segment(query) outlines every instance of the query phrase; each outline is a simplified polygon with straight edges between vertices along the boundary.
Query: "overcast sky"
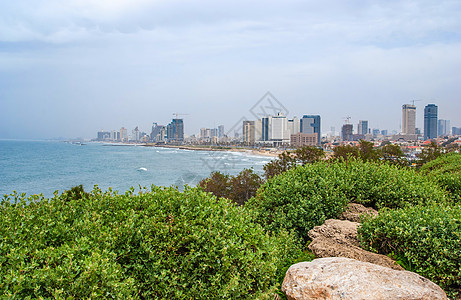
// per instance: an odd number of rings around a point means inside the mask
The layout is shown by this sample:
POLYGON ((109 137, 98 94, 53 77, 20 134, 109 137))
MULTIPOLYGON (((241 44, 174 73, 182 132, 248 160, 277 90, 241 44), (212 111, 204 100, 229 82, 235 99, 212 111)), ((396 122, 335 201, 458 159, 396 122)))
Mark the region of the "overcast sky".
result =
POLYGON ((289 111, 289 117, 307 114, 321 114, 324 134, 333 126, 339 131, 345 117, 350 116, 355 128, 359 120, 368 120, 371 128, 400 130, 401 105, 417 99, 417 126, 422 127, 424 106, 433 102, 439 106, 439 119, 450 119, 452 126, 461 126, 461 1, 407 1, 343 1, 313 1, 309 0, 260 1, 94 0, 18 0, 0 2, 0 138, 32 138, 73 137, 94 138, 98 130, 118 129, 123 126, 131 130, 136 126, 149 133, 152 122, 167 124, 176 112, 189 114, 184 117, 186 134, 198 133, 201 127, 216 127, 223 123, 227 130, 243 117, 251 119, 250 108, 269 90, 289 111))

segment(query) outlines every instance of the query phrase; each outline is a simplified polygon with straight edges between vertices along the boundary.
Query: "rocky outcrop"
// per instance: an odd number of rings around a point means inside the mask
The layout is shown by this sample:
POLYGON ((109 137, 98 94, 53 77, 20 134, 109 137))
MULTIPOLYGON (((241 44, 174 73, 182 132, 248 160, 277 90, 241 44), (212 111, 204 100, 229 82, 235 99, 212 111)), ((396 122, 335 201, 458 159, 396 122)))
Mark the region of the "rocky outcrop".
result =
POLYGON ((425 278, 415 273, 406 271, 399 271, 369 263, 347 258, 332 257, 316 259, 311 262, 304 262, 293 265, 288 270, 282 285, 282 290, 290 300, 313 299, 340 299, 344 300, 361 299, 410 299, 414 300, 421 299, 447 299, 445 292, 437 285, 425 278))
POLYGON ((350 203, 347 208, 339 217, 340 220, 348 220, 354 222, 359 222, 360 224, 360 217, 364 214, 372 215, 373 216, 377 216, 378 212, 372 208, 366 207, 360 204, 354 203, 350 203))
POLYGON ((308 247, 318 258, 331 257, 344 257, 354 259, 365 262, 373 263, 382 266, 391 268, 397 270, 403 270, 403 268, 397 264, 389 257, 364 250, 359 247, 359 241, 357 237, 357 228, 359 223, 343 220, 328 219, 323 225, 315 227, 307 233, 312 240, 312 241, 308 247))

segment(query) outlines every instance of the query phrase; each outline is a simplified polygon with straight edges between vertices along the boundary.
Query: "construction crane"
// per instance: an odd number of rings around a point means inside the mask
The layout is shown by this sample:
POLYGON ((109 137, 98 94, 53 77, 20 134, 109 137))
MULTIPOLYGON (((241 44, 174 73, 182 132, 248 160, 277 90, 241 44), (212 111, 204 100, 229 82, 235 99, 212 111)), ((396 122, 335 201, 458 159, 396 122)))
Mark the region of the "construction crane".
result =
POLYGON ((349 124, 349 122, 351 118, 351 117, 349 116, 342 118, 346 120, 346 124, 349 124))
POLYGON ((188 115, 190 114, 180 113, 176 113, 178 112, 172 114, 175 116, 176 123, 175 128, 175 142, 179 144, 179 143, 178 139, 179 140, 178 123, 178 116, 183 116, 188 115))

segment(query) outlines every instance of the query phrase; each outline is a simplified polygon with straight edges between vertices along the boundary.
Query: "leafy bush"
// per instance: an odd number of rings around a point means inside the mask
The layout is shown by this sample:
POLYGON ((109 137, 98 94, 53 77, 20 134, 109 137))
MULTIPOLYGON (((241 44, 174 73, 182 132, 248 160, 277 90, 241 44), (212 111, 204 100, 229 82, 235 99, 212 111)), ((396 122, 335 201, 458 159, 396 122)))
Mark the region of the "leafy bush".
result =
POLYGON ((421 173, 434 178, 437 183, 451 193, 452 196, 455 202, 461 202, 461 154, 453 152, 451 153, 445 154, 423 165, 420 170, 421 173))
POLYGON ((435 282, 453 295, 461 288, 461 206, 452 207, 444 206, 435 203, 427 206, 418 206, 395 210, 382 210, 377 217, 365 219, 358 231, 362 246, 366 249, 383 254, 391 254, 407 269, 417 273, 435 282))
POLYGON ((259 214, 258 219, 267 229, 276 231, 281 228, 293 229, 304 241, 308 240, 307 232, 315 226, 322 224, 327 218, 336 218, 350 201, 374 207, 379 209, 383 207, 397 208, 422 203, 428 203, 434 200, 444 201, 447 193, 425 177, 420 175, 409 169, 402 169, 396 166, 381 163, 350 160, 346 162, 336 162, 332 163, 322 162, 298 167, 268 180, 259 190, 255 198, 249 200, 248 205, 256 210, 259 214))
POLYGON ((346 168, 344 176, 348 178, 347 184, 338 187, 347 195, 350 202, 354 202, 380 209, 384 207, 393 208, 401 208, 410 205, 423 204, 435 201, 445 202, 447 196, 446 192, 428 178, 417 173, 413 169, 401 168, 391 164, 375 162, 362 162, 358 160, 354 160, 342 165, 346 168))
POLYGON ((256 298, 275 292, 277 285, 277 277, 288 262, 299 255, 298 245, 293 236, 283 232, 276 236, 267 233, 253 221, 254 213, 243 207, 237 207, 225 199, 220 200, 196 188, 186 188, 183 193, 173 188, 152 187, 151 191, 144 190, 135 195, 134 188, 122 195, 96 188, 84 199, 67 198, 65 194, 49 200, 37 196, 26 199, 22 196, 5 197, 0 206, 0 294, 19 299, 36 298, 62 298, 193 299, 256 298))
POLYGON ((315 226, 322 224, 326 219, 336 217, 342 212, 347 203, 347 198, 330 182, 335 182, 338 184, 347 179, 342 175, 341 164, 336 164, 330 165, 324 162, 305 165, 289 170, 281 175, 275 176, 266 181, 258 191, 256 197, 251 199, 247 202, 246 206, 253 208, 258 214, 257 218, 268 230, 277 232, 282 228, 286 228, 290 230, 294 230, 304 241, 308 240, 307 232, 315 226))

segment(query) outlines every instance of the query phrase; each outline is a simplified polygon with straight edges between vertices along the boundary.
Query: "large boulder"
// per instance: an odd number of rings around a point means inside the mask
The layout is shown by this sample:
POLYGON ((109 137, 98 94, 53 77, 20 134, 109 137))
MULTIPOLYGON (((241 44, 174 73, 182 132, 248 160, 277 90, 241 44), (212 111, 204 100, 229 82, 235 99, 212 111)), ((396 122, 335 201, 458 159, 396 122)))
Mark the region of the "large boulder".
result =
POLYGON ((363 206, 363 205, 356 203, 350 203, 346 209, 339 217, 340 220, 348 220, 354 222, 359 222, 360 224, 360 219, 362 215, 369 215, 376 216, 379 214, 378 213, 375 209, 363 206))
POLYGON ((344 300, 367 299, 410 299, 415 300, 422 299, 447 299, 445 292, 437 285, 429 280, 415 273, 407 271, 399 271, 369 263, 347 258, 332 257, 316 259, 311 262, 302 262, 291 266, 288 270, 282 285, 282 290, 289 300, 314 299, 340 299, 344 300))
POLYGON ((312 240, 308 247, 318 258, 331 257, 344 257, 372 263, 397 270, 403 270, 403 268, 397 264, 389 257, 364 250, 359 247, 359 241, 357 237, 357 228, 360 223, 344 220, 328 219, 323 225, 317 226, 307 233, 312 240))

